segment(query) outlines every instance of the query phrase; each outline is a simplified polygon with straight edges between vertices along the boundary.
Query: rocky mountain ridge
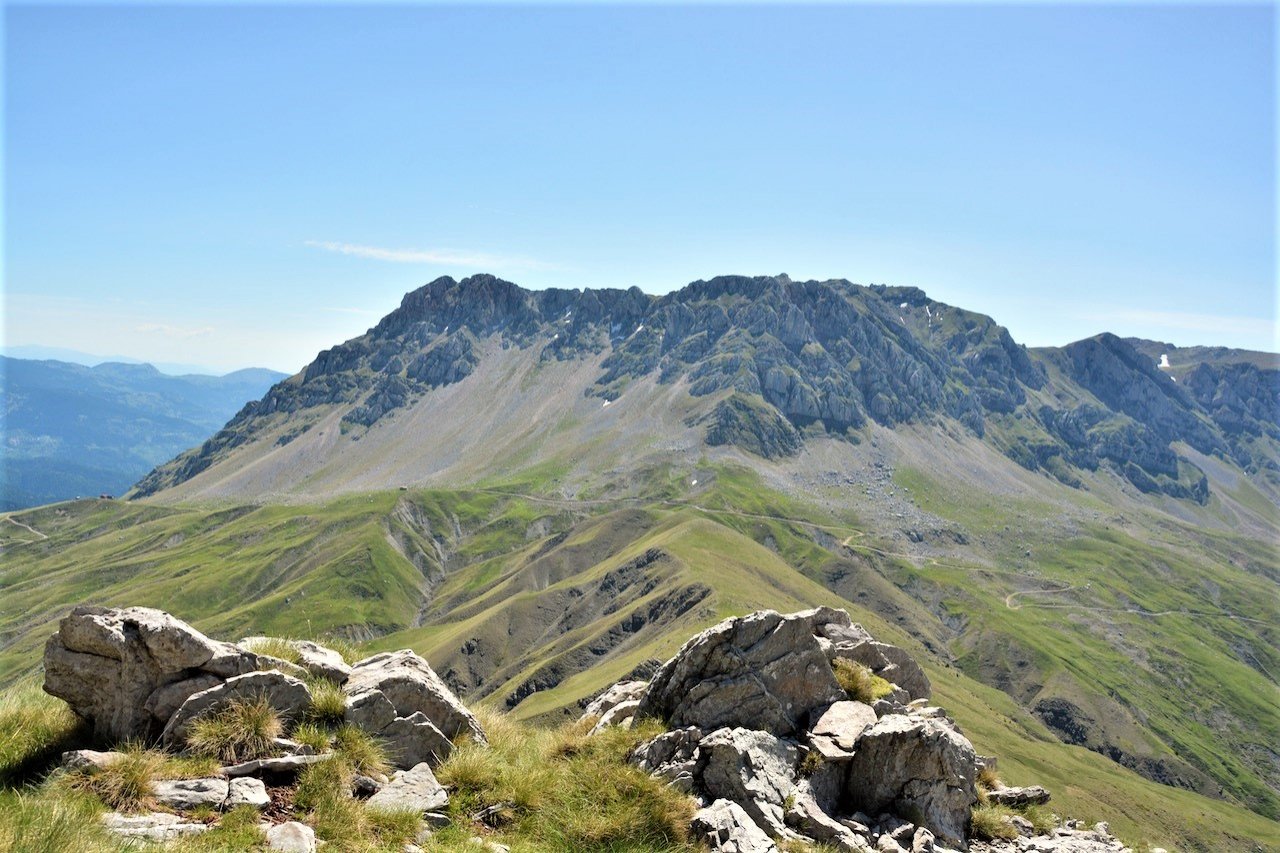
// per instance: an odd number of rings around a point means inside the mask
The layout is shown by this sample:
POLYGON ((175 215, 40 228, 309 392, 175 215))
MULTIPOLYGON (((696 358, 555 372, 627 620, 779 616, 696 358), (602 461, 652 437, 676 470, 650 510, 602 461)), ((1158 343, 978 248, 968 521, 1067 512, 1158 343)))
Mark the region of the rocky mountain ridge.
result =
POLYGON ((638 290, 528 290, 490 275, 457 280, 443 277, 413 292, 365 335, 323 352, 301 373, 273 387, 261 400, 248 404, 212 439, 152 472, 135 489, 142 496, 178 485, 229 459, 237 447, 266 441, 282 447, 312 428, 330 411, 340 410, 343 435, 357 441, 373 428, 394 431, 395 418, 432 390, 464 382, 495 349, 531 350, 540 362, 590 362, 599 368, 580 393, 612 403, 643 379, 683 390, 691 410, 686 420, 709 446, 732 445, 767 459, 786 459, 818 436, 857 441, 864 426, 951 422, 993 445, 1020 465, 1078 487, 1086 473, 1107 465, 1143 491, 1203 502, 1210 488, 1201 468, 1175 448, 1181 443, 1250 471, 1280 472, 1280 369, 1218 354, 1177 381, 1129 342, 1108 333, 1057 349, 1027 350, 990 318, 931 300, 918 288, 855 285, 847 281, 795 282, 786 277, 717 277, 655 298, 638 290))

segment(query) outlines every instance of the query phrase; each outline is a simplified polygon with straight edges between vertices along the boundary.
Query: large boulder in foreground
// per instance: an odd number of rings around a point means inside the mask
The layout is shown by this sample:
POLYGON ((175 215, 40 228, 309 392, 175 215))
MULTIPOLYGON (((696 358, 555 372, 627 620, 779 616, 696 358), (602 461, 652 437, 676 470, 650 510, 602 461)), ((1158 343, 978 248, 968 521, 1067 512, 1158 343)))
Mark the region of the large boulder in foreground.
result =
POLYGON ((850 626, 849 614, 829 608, 820 608, 784 616, 771 610, 726 620, 692 638, 655 674, 636 711, 636 718, 653 717, 667 720, 672 727, 697 726, 705 731, 738 727, 765 731, 783 737, 803 732, 810 715, 848 697, 834 676, 826 649, 818 636, 827 625, 850 626))
POLYGON ((912 715, 890 714, 881 718, 858 737, 854 754, 849 763, 846 794, 851 807, 872 815, 884 812, 911 816, 934 833, 943 844, 963 849, 971 809, 977 801, 976 777, 976 755, 971 743, 943 720, 912 715))
POLYGON ((352 667, 345 689, 350 695, 365 690, 377 690, 390 701, 398 717, 409 717, 420 711, 449 739, 467 734, 480 742, 486 741, 483 729, 474 715, 468 710, 422 657, 407 649, 394 652, 382 653, 360 661, 352 667))
POLYGON ((66 701, 77 715, 91 724, 97 737, 110 741, 147 738, 166 722, 152 714, 157 705, 172 707, 173 697, 147 705, 155 691, 184 680, 201 685, 209 684, 200 675, 228 676, 251 671, 259 665, 257 656, 230 644, 216 642, 164 611, 141 607, 115 608, 79 606, 61 620, 58 631, 47 642, 44 655, 45 691, 66 701))

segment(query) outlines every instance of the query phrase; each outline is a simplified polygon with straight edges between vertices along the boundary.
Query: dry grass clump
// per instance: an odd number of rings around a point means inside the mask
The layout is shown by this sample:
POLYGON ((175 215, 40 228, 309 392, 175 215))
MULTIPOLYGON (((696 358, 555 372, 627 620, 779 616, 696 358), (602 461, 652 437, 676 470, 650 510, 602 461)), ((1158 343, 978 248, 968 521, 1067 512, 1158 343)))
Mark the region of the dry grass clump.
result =
POLYGON ((872 672, 869 667, 846 658, 838 657, 833 660, 833 667, 837 681, 851 699, 869 704, 892 693, 894 688, 891 683, 872 672))
POLYGON ((213 757, 228 763, 236 763, 272 754, 274 750, 273 740, 283 734, 283 724, 279 715, 264 695, 248 699, 233 699, 221 708, 192 722, 187 741, 188 747, 197 754, 213 757))

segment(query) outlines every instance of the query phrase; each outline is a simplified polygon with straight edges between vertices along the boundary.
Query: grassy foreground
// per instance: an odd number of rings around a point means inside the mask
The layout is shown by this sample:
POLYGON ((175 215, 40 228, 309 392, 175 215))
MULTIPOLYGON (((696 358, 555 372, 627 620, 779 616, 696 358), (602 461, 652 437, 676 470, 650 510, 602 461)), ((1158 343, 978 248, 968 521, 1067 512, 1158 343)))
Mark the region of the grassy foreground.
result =
MULTIPOLYGON (((658 732, 656 724, 631 730, 615 729, 588 739, 584 726, 569 725, 554 729, 533 729, 506 716, 482 709, 478 712, 491 743, 486 747, 463 741, 436 773, 451 792, 450 825, 431 834, 430 850, 476 852, 475 836, 509 845, 513 851, 694 851, 685 834, 694 809, 691 801, 624 762, 635 743, 658 732)), ((127 748, 126 758, 95 774, 81 774, 54 769, 61 750, 89 745, 85 733, 63 703, 27 686, 8 691, 0 701, 0 850, 48 853, 76 850, 91 853, 128 849, 99 826, 99 816, 113 806, 128 813, 154 810, 149 783, 161 778, 189 778, 209 774, 217 763, 173 756, 154 750, 127 748)), ((336 744, 336 758, 307 768, 293 792, 292 818, 309 824, 330 851, 400 851, 425 828, 419 814, 373 810, 350 796, 351 777, 374 761, 366 744, 349 748, 336 744)), ((214 827, 201 835, 171 843, 167 849, 181 851, 247 851, 267 849, 256 810, 243 806, 224 815, 195 813, 214 827)))

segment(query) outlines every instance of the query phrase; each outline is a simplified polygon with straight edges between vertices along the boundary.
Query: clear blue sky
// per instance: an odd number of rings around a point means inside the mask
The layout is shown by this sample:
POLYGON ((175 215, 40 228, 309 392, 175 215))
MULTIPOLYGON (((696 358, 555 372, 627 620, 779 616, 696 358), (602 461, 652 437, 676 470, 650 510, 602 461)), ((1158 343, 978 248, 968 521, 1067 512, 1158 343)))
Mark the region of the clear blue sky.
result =
POLYGON ((5 327, 7 344, 39 344, 224 368, 258 365, 296 371, 320 349, 361 333, 411 289, 440 275, 490 271, 529 287, 638 286, 656 294, 717 273, 772 274, 921 286, 935 298, 992 315, 1027 345, 1060 344, 1105 330, 1172 341, 1276 348, 1275 10, 1267 3, 1241 7, 1158 5, 488 7, 384 6, 7 7, 5 14, 5 327))

